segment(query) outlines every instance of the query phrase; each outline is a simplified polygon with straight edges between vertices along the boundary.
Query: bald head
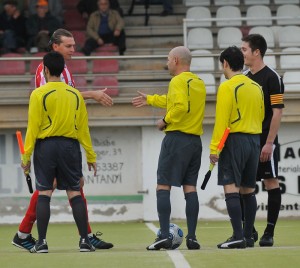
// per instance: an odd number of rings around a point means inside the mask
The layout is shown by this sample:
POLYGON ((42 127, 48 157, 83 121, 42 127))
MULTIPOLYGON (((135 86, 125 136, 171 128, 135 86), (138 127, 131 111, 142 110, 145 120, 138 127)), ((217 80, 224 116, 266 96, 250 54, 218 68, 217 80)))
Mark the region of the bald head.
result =
POLYGON ((174 48, 169 52, 167 65, 168 67, 169 73, 173 76, 180 74, 182 72, 189 72, 190 70, 191 59, 192 59, 191 53, 189 49, 183 46, 179 46, 174 48))
POLYGON ((180 64, 185 65, 190 65, 191 63, 191 57, 192 59, 191 53, 189 49, 183 46, 179 46, 174 48, 170 51, 170 55, 173 57, 177 57, 179 61, 180 64))

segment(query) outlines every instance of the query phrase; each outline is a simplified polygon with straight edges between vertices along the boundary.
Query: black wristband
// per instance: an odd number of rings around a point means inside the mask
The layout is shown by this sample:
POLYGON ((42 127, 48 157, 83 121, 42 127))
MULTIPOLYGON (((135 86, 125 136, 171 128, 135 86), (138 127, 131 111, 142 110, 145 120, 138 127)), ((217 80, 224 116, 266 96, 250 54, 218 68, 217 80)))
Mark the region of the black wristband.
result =
POLYGON ((168 124, 165 120, 165 118, 162 119, 165 124, 167 125, 168 124))

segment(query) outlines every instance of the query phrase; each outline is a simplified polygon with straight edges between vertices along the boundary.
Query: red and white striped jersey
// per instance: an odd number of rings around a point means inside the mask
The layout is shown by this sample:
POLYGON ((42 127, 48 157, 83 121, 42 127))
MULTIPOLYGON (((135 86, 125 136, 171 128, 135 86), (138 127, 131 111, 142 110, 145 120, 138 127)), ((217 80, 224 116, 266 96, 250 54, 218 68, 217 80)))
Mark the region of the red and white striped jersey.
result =
MULTIPOLYGON (((35 78, 35 88, 37 88, 41 86, 46 84, 46 81, 44 76, 43 69, 44 68, 43 63, 40 63, 38 67, 37 68, 35 78)), ((61 81, 75 88, 75 82, 70 71, 68 69, 66 65, 65 65, 64 69, 61 75, 61 81)))

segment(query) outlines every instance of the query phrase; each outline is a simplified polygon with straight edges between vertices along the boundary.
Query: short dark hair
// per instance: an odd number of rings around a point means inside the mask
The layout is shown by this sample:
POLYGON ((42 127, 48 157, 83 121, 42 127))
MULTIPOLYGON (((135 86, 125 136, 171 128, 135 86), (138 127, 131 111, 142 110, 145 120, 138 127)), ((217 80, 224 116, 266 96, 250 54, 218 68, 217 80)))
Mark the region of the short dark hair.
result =
POLYGON ((49 41, 48 46, 48 51, 52 51, 53 50, 52 46, 54 43, 59 45, 63 41, 60 39, 64 36, 67 37, 72 37, 73 39, 73 34, 69 31, 65 29, 61 28, 59 28, 53 33, 49 41))
POLYGON ((239 48, 235 46, 230 46, 221 52, 219 60, 223 64, 225 59, 227 61, 232 71, 239 71, 243 69, 244 63, 244 58, 243 54, 239 48))
POLYGON ((51 76, 53 76, 60 77, 60 76, 64 69, 65 63, 63 56, 59 53, 54 51, 52 51, 48 53, 43 57, 43 62, 44 66, 48 68, 49 71, 51 76))
POLYGON ((262 35, 258 34, 251 34, 242 38, 242 41, 249 43, 249 47, 250 47, 252 52, 256 50, 257 49, 259 50, 262 57, 263 58, 266 52, 267 48, 267 43, 265 39, 262 35))

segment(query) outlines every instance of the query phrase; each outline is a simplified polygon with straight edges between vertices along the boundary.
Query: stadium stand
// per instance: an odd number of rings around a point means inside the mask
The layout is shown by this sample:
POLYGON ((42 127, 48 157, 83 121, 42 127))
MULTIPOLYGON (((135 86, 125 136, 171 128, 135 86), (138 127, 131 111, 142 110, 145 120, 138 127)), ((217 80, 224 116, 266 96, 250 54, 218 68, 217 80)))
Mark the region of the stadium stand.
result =
POLYGON ((214 0, 214 4, 217 6, 224 6, 231 5, 229 6, 234 5, 240 5, 240 0, 214 0))
POLYGON ((300 26, 285 26, 281 28, 278 33, 279 46, 280 48, 291 47, 295 47, 299 46, 300 42, 300 26))
POLYGON ((217 43, 219 48, 222 49, 226 48, 229 46, 233 45, 240 46, 241 43, 242 33, 240 29, 241 28, 233 27, 222 27, 224 28, 220 28, 217 35, 217 43))
POLYGON ((64 13, 64 27, 70 31, 79 30, 85 30, 87 22, 77 10, 78 9, 66 9, 64 13))
MULTIPOLYGON (((119 64, 117 59, 104 59, 98 60, 94 59, 92 62, 93 65, 92 69, 92 73, 118 73, 119 71, 119 64)), ((93 55, 98 56, 116 56, 117 54, 113 52, 94 52, 93 55)))
MULTIPOLYGON (((43 60, 40 59, 36 60, 30 60, 29 73, 33 75, 35 75, 36 71, 36 70, 38 66, 42 61, 43 60)), ((33 57, 42 57, 47 53, 45 52, 39 52, 34 54, 30 55, 33 57)))
POLYGON ((273 53, 273 50, 269 48, 268 48, 266 52, 266 56, 265 54, 264 59, 265 64, 274 69, 278 69, 277 68, 276 56, 274 55, 267 55, 273 53))
POLYGON ((241 16, 241 12, 239 7, 235 6, 222 6, 217 9, 216 16, 217 19, 223 19, 219 21, 219 20, 216 21, 216 25, 219 27, 238 26, 242 26, 242 20, 240 20, 241 16), (222 20, 226 18, 233 18, 230 20, 222 20))
POLYGON ((277 8, 276 16, 279 17, 283 17, 287 18, 291 17, 295 17, 295 19, 277 19, 277 25, 300 25, 300 7, 296 5, 289 4, 285 4, 280 6, 277 8))
POLYGON ((300 2, 299 0, 273 0, 276 5, 285 4, 299 4, 300 2))
MULTIPOLYGON (((186 18, 189 19, 211 19, 211 12, 209 8, 208 7, 200 6, 196 6, 188 9, 186 13, 186 18)), ((188 22, 188 27, 211 27, 212 25, 212 21, 210 20, 206 20, 208 21, 200 21, 188 22)))
POLYGON ((244 0, 245 5, 268 5, 270 4, 270 0, 244 0))
POLYGON ((199 78, 203 80, 206 86, 206 93, 211 95, 215 95, 216 93, 216 81, 214 75, 210 73, 196 73, 199 77, 199 78))
POLYGON ((25 74, 25 64, 24 60, 21 59, 22 57, 20 54, 14 53, 5 53, 7 54, 3 54, 2 57, 13 58, 11 57, 17 58, 21 58, 19 59, 21 60, 13 60, 15 61, 10 60, 6 60, 0 61, 0 75, 21 75, 25 74))
POLYGON ((80 51, 82 47, 83 47, 86 40, 86 36, 85 31, 79 30, 76 30, 72 31, 72 33, 74 37, 76 44, 76 50, 79 51, 80 51))
POLYGON ((300 92, 300 71, 285 71, 283 75, 283 81, 285 85, 285 91, 286 93, 291 92, 300 92))
POLYGON ((300 47, 290 47, 282 49, 283 55, 280 56, 280 65, 281 69, 300 69, 300 47), (294 52, 298 53, 298 55, 293 55, 291 54, 289 55, 287 54, 291 53, 294 52))
POLYGON ((213 36, 211 30, 207 28, 193 28, 195 29, 191 29, 188 34, 188 38, 187 44, 188 42, 188 48, 193 50, 194 49, 213 49, 214 45, 213 44, 213 36))
POLYGON ((252 5, 254 6, 249 6, 246 13, 247 21, 247 25, 250 26, 268 26, 272 25, 272 20, 271 18, 272 16, 270 8, 268 6, 258 5, 252 5))
POLYGON ((72 9, 76 9, 77 3, 78 5, 79 0, 62 0, 64 10, 72 9))
POLYGON ((88 86, 87 80, 85 76, 74 76, 73 78, 75 82, 76 88, 81 91, 83 91, 88 90, 87 86, 88 86))
MULTIPOLYGON (((192 58, 190 70, 193 72, 208 71, 214 71, 215 68, 214 63, 214 57, 210 56, 212 57, 194 57, 192 58)), ((192 53, 193 56, 198 55, 204 54, 211 55, 211 52, 208 50, 193 50, 192 53)))
POLYGON ((104 89, 102 88, 107 88, 106 93, 111 96, 117 96, 119 95, 118 82, 117 78, 114 76, 96 76, 93 81, 92 84, 93 88, 96 89, 100 89, 98 88, 104 89))
POLYGON ((209 6, 211 5, 211 1, 209 0, 183 0, 183 2, 185 5, 186 6, 209 6))
MULTIPOLYGON (((86 74, 88 71, 87 60, 85 59, 80 59, 76 60, 71 60, 66 62, 66 63, 68 67, 72 73, 73 75, 80 74, 86 74)), ((74 57, 79 56, 84 56, 84 54, 80 52, 76 52, 72 55, 74 55, 74 57)))
POLYGON ((282 27, 283 26, 272 25, 274 26, 270 26, 271 29, 273 33, 275 43, 275 47, 279 47, 279 39, 278 35, 280 34, 278 34, 280 30, 282 27))

